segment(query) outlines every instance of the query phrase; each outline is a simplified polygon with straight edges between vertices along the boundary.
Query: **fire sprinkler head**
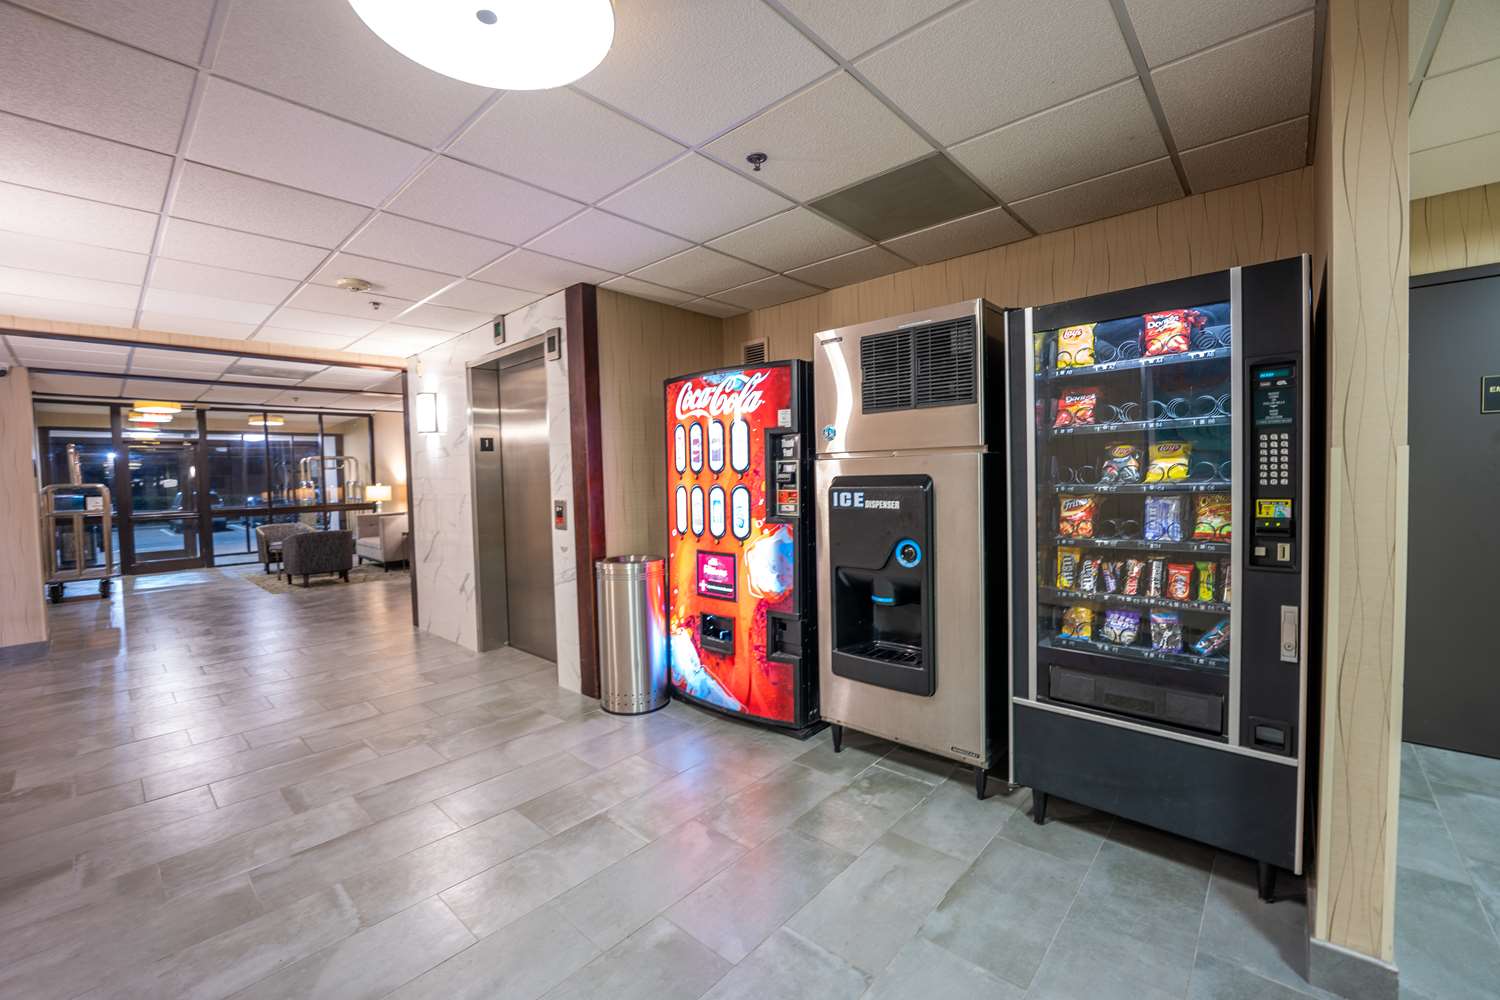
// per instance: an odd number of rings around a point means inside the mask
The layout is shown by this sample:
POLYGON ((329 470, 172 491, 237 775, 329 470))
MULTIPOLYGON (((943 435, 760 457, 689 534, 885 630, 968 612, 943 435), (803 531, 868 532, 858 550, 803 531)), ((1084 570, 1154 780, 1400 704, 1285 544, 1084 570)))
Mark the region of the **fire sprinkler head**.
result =
POLYGON ((759 172, 763 164, 767 163, 768 157, 764 152, 752 152, 746 156, 746 161, 751 164, 754 172, 759 172))

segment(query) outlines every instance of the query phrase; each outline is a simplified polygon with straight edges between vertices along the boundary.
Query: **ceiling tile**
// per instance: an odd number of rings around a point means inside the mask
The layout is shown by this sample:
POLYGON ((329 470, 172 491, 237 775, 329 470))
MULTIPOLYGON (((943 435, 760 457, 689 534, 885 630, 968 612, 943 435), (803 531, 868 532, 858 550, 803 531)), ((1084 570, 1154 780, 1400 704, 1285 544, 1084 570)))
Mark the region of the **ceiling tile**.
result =
POLYGON ((846 286, 909 268, 911 264, 879 246, 872 246, 790 271, 790 276, 811 284, 829 288, 846 286))
POLYGON ((328 367, 324 362, 294 361, 251 355, 237 356, 230 370, 230 375, 245 380, 261 379, 266 380, 276 380, 291 379, 297 382, 328 367))
POLYGON ((455 275, 465 275, 497 258, 511 248, 508 244, 483 239, 472 235, 387 213, 380 213, 347 245, 346 250, 352 253, 455 275))
POLYGON ((918 264, 925 264, 973 253, 1025 238, 1030 234, 1002 208, 994 208, 886 241, 883 245, 901 256, 918 264))
POLYGON ((602 202, 601 207, 695 241, 705 241, 790 207, 792 203, 700 155, 690 154, 602 202))
POLYGON ((1424 47, 1439 5, 1439 0, 1409 0, 1409 79, 1415 83, 1424 47))
POLYGON ((433 298, 432 304, 457 308, 492 316, 504 314, 536 300, 539 293, 500 286, 469 279, 433 298))
POLYGON ((214 72, 337 116, 428 147, 436 146, 458 129, 492 92, 433 72, 404 57, 372 33, 347 2, 336 0, 256 0, 231 5, 214 64, 214 72))
POLYGON ((154 287, 147 289, 144 301, 146 310, 180 316, 222 320, 240 324, 259 324, 274 310, 274 304, 248 302, 154 287))
POLYGON ((1162 159, 1090 180, 1013 204, 1012 209, 1038 232, 1048 232, 1120 214, 1182 197, 1182 189, 1169 159, 1162 159))
POLYGON ((331 367, 310 376, 302 384, 306 386, 321 388, 337 388, 346 390, 373 389, 390 378, 391 372, 345 367, 331 367))
POLYGON ((365 205, 375 205, 388 198, 429 154, 425 150, 214 77, 206 87, 186 154, 195 161, 365 205))
POLYGON ((298 286, 296 281, 171 259, 158 259, 152 269, 151 288, 186 292, 248 302, 278 305, 298 286))
POLYGON ((467 332, 481 326, 489 326, 494 320, 494 313, 484 313, 438 305, 423 304, 401 314, 398 326, 442 331, 450 334, 467 332))
POLYGON ((1409 122, 1409 148, 1413 151, 1424 150, 1500 131, 1500 101, 1495 98, 1500 92, 1500 58, 1436 78, 1428 77, 1422 85, 1409 122))
POLYGON ((709 315, 723 318, 742 314, 747 311, 743 308, 716 301, 708 298, 697 298, 685 304, 681 308, 709 315))
POLYGON ((356 316, 292 307, 284 307, 275 312, 266 322, 265 331, 275 327, 276 332, 301 331, 330 336, 349 338, 366 335, 381 325, 388 317, 397 311, 393 306, 383 317, 372 313, 356 316))
POLYGON ((718 238, 708 245, 713 248, 777 271, 784 271, 866 246, 868 241, 805 208, 797 207, 718 238))
POLYGON ((200 222, 327 248, 337 245, 369 214, 366 208, 346 202, 319 196, 262 180, 186 162, 172 205, 172 215, 200 222))
POLYGON ((257 324, 253 322, 239 322, 204 316, 187 316, 169 312, 155 311, 148 308, 142 312, 139 329, 239 340, 246 339, 255 331, 257 324))
POLYGON ((341 277, 357 277, 370 282, 375 298, 389 295, 413 301, 420 299, 457 280, 455 276, 345 253, 338 253, 312 277, 313 282, 334 287, 341 277))
POLYGON ((617 17, 613 44, 608 57, 576 86, 684 143, 697 144, 732 126, 835 67, 833 62, 780 16, 761 3, 738 0, 632 0, 627 15, 617 17))
MULTIPOLYGON (((28 338, 11 335, 6 338, 12 350, 22 364, 40 368, 55 368, 107 372, 123 372, 128 364, 129 348, 71 341, 61 338, 28 338)), ((107 314, 118 311, 109 308, 40 300, 25 300, 25 297, 3 296, 0 300, 0 312, 10 312, 10 303, 20 300, 49 303, 62 309, 75 308, 85 315, 95 312, 107 314)), ((19 312, 41 318, 66 318, 41 316, 37 313, 19 312)))
POLYGON ((1029 117, 953 147, 949 153, 1005 201, 1015 201, 1166 155, 1165 143, 1139 80, 1133 79, 1029 117))
POLYGON ((530 249, 616 272, 628 271, 687 248, 688 242, 596 209, 590 209, 531 242, 530 249))
POLYGON ((337 405, 347 396, 348 392, 322 392, 309 390, 299 387, 284 390, 272 396, 268 402, 272 405, 311 407, 328 407, 337 405))
POLYGON ((1040 5, 1032 0, 989 0, 963 5, 859 61, 857 68, 912 118, 945 145, 954 143, 1131 76, 1135 70, 1108 0, 1054 0, 1040 5))
POLYGON ((682 146, 568 88, 507 93, 448 151, 450 155, 584 201, 593 202, 682 153, 682 146))
POLYGON ((847 59, 854 58, 951 5, 954 0, 783 0, 784 6, 805 25, 847 59))
MULTIPOLYGON (((288 329, 266 325, 259 330, 253 339, 257 344, 285 344, 290 346, 309 347, 334 350, 341 350, 347 348, 349 344, 370 331, 366 328, 354 333, 330 333, 288 329)), ((283 310, 277 317, 288 311, 283 310)), ((329 317, 336 320, 340 317, 329 317)))
MULTIPOLYGON (((1500 5, 1493 0, 1455 0, 1447 20, 1427 72, 1428 78, 1500 57, 1500 5)), ((1414 51, 1419 49, 1425 39, 1414 37, 1409 42, 1414 51)))
POLYGON ((175 152, 195 78, 194 70, 7 4, 0 6, 0 65, 4 65, 4 104, 6 111, 165 153, 175 152))
POLYGON ((150 252, 158 218, 156 214, 0 183, 0 227, 10 231, 141 253, 150 252))
POLYGON ((123 388, 123 397, 142 399, 162 399, 186 401, 196 400, 209 386, 187 382, 163 381, 143 379, 126 379, 123 388))
POLYGON ((577 283, 600 283, 611 277, 610 272, 520 248, 492 265, 477 273, 475 277, 495 283, 545 294, 550 293, 577 283))
POLYGON ((0 159, 0 180, 154 212, 160 210, 172 164, 172 157, 0 112, 0 147, 5 153, 0 159))
POLYGON ((820 293, 821 289, 800 282, 784 275, 774 275, 763 279, 717 293, 716 297, 720 300, 749 309, 762 308, 820 293))
POLYGON ((1256 0, 1248 3, 1243 0, 1125 0, 1125 5, 1149 66, 1155 67, 1312 8, 1313 0, 1256 0))
POLYGON ((196 63, 200 58, 214 8, 214 0, 110 0, 106 4, 93 0, 25 0, 28 6, 79 25, 106 36, 182 62, 196 63))
POLYGON ((200 402, 227 404, 265 404, 277 394, 278 390, 215 386, 206 388, 199 398, 200 402))
POLYGON ((1309 119, 1304 117, 1253 132, 1182 152, 1180 158, 1192 190, 1198 193, 1298 168, 1306 165, 1309 119))
MULTIPOLYGON (((380 322, 386 322, 403 310, 411 306, 414 300, 391 296, 378 292, 354 293, 327 285, 311 284, 301 287, 287 304, 293 308, 324 312, 380 322), (379 308, 373 308, 371 302, 380 302, 379 308)), ((278 325, 297 325, 278 323, 278 325)))
POLYGON ((849 74, 840 72, 774 107, 705 147, 706 151, 745 173, 752 171, 744 158, 752 152, 767 152, 770 158, 756 178, 803 202, 933 152, 932 147, 849 74))
POLYGON ((627 276, 619 276, 604 283, 599 287, 649 300, 678 306, 693 299, 693 295, 627 276))
POLYGON ((173 217, 166 220, 159 257, 187 261, 301 281, 328 256, 325 249, 232 230, 173 217))
POLYGON ((360 353, 401 357, 409 357, 452 338, 452 334, 394 324, 390 324, 379 331, 364 338, 352 345, 349 350, 360 353))
POLYGON ((699 295, 707 295, 770 275, 768 271, 755 265, 740 261, 703 247, 694 247, 681 253, 637 270, 631 276, 642 280, 699 295))
POLYGON ((31 388, 34 393, 50 393, 110 397, 119 397, 124 380, 116 378, 107 378, 84 376, 41 374, 33 373, 30 378, 31 388))
POLYGON ((1491 134, 1427 150, 1412 152, 1410 156, 1410 196, 1414 199, 1500 182, 1500 131, 1491 134))
POLYGON ((512 244, 523 243, 582 208, 580 204, 533 187, 448 158, 438 158, 388 207, 395 213, 424 220, 512 244))
POLYGON ((145 368, 172 371, 179 374, 206 377, 222 374, 235 360, 235 356, 197 351, 183 351, 137 347, 132 351, 130 371, 135 372, 145 368))
POLYGON ((14 295, 71 301, 84 304, 134 309, 140 294, 140 284, 122 283, 8 267, 0 267, 0 294, 14 295))
POLYGON ((0 231, 0 266, 28 268, 57 274, 139 285, 143 281, 147 259, 146 255, 29 235, 0 231))
POLYGON ((1307 114, 1311 98, 1314 13, 1310 13, 1266 28, 1153 71, 1152 78, 1170 129, 1180 149, 1193 147, 1307 114))

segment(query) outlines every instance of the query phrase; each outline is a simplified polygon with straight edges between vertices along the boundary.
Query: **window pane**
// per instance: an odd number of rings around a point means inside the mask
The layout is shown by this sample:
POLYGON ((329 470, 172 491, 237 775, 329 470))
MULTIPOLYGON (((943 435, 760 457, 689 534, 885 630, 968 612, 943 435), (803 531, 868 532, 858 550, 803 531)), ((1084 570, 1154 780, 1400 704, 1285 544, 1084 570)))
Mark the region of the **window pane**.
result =
POLYGON ((250 425, 250 419, 261 415, 230 411, 212 411, 208 415, 207 471, 211 506, 236 508, 265 506, 268 501, 266 472, 266 442, 264 428, 250 425))

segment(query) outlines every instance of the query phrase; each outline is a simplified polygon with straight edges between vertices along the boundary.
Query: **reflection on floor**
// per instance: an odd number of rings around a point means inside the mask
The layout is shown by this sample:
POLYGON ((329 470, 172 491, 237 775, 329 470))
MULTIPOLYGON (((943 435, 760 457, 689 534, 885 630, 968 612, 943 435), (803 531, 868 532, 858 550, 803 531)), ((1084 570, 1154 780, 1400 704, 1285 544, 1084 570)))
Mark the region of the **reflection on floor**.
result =
POLYGON ((479 655, 410 630, 405 587, 393 581, 273 595, 219 570, 130 581, 111 602, 79 598, 51 610, 56 646, 45 662, 0 668, 0 997, 242 997, 731 998, 1185 998, 1297 1000, 1306 914, 1300 902, 1259 903, 1250 863, 1059 802, 1045 828, 1032 824, 1026 793, 975 801, 968 776, 932 759, 862 739, 835 756, 826 734, 802 744, 675 704, 651 716, 622 720, 555 686, 550 665, 512 650, 479 655))
POLYGON ((1407 744, 1403 748, 1397 880, 1396 953, 1404 1000, 1451 1000, 1500 997, 1500 833, 1500 760, 1407 744))

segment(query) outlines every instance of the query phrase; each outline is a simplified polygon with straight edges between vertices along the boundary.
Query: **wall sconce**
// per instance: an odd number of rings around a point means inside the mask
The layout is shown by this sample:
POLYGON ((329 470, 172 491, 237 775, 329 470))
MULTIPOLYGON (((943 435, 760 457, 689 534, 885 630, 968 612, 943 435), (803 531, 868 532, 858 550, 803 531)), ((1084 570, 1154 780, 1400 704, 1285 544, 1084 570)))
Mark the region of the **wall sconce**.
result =
POLYGON ((437 394, 433 392, 415 394, 415 425, 418 433, 434 433, 438 432, 437 407, 437 394))

